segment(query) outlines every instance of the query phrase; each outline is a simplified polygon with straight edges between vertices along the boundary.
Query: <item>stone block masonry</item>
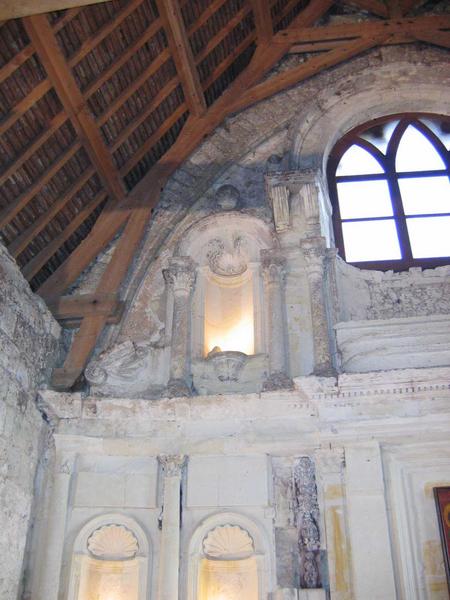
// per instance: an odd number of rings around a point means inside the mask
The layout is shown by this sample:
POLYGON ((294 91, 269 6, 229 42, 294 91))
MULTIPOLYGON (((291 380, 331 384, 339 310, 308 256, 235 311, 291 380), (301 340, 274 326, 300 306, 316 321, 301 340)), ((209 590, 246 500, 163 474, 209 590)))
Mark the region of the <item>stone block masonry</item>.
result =
POLYGON ((47 381, 58 352, 59 326, 40 298, 33 294, 14 261, 0 243, 0 533, 0 554, 2 561, 0 572, 0 599, 15 600, 19 595, 27 535, 31 520, 36 468, 45 440, 48 427, 35 405, 36 391, 47 381))

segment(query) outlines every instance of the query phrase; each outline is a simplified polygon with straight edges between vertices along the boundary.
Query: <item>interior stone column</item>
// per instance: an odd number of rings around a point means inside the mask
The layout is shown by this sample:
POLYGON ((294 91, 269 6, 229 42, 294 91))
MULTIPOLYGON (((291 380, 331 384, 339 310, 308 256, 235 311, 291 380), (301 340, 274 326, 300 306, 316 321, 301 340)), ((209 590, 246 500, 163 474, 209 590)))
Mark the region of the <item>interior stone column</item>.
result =
POLYGON ((191 297, 195 279, 195 265, 190 257, 173 257, 168 268, 163 271, 166 284, 171 287, 173 298, 173 310, 171 344, 170 375, 168 386, 168 396, 173 397, 190 395, 192 387, 191 382, 189 351, 191 311, 191 297))
POLYGON ((314 374, 322 376, 329 376, 333 374, 333 368, 330 347, 330 343, 327 311, 326 308, 324 291, 325 271, 325 262, 327 255, 327 251, 324 238, 320 237, 302 239, 301 244, 306 265, 306 269, 310 290, 314 354, 314 374))
POLYGON ((286 259, 276 250, 261 250, 261 258, 266 296, 268 323, 267 339, 269 364, 269 372, 268 377, 264 384, 264 390, 273 390, 292 387, 292 381, 287 374, 287 355, 286 348, 287 344, 284 311, 283 310, 284 303, 283 292, 286 259))
POLYGON ((385 493, 381 454, 378 442, 368 442, 345 447, 346 473, 346 487, 348 514, 348 519, 351 547, 354 597, 375 600, 396 600, 396 592, 385 493))
POLYGON ((45 542, 42 546, 42 555, 37 564, 40 574, 38 582, 37 600, 56 600, 60 597, 59 592, 60 578, 65 538, 66 520, 71 480, 76 456, 57 453, 53 484, 47 514, 47 526, 45 534, 45 542))
POLYGON ((184 455, 163 455, 158 457, 163 470, 164 481, 163 486, 163 505, 162 528, 160 544, 158 584, 158 600, 178 600, 179 595, 180 525, 181 476, 186 459, 184 455))

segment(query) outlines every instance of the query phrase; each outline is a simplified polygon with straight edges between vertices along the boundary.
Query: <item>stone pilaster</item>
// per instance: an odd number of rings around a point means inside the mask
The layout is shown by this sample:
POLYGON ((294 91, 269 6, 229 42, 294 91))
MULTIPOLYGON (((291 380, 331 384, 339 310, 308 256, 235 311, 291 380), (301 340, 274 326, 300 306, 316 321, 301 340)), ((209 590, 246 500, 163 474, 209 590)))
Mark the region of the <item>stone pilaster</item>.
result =
POLYGON ((325 262, 327 257, 327 251, 324 238, 320 237, 308 238, 301 241, 301 246, 305 260, 307 274, 310 290, 313 337, 314 353, 314 374, 321 376, 329 376, 333 374, 333 368, 330 347, 330 338, 325 297, 324 283, 326 276, 325 262))
POLYGON ((289 228, 290 224, 289 197, 290 192, 287 186, 281 185, 275 185, 268 188, 268 193, 271 203, 273 212, 275 227, 278 232, 282 232, 289 228))
POLYGON ((320 220, 320 208, 322 191, 323 187, 321 178, 318 171, 312 169, 309 169, 299 172, 298 183, 299 181, 299 193, 301 200, 306 223, 307 236, 310 237, 320 236, 321 227, 320 220))
POLYGON ((157 600, 179 600, 179 572, 180 550, 180 531, 181 517, 180 513, 181 481, 183 468, 186 462, 186 457, 182 455, 163 455, 158 457, 163 473, 163 503, 162 526, 159 557, 158 590, 157 600))
POLYGON ((268 326, 267 336, 268 340, 269 374, 264 386, 265 391, 292 387, 292 381, 287 374, 287 344, 285 322, 283 307, 284 303, 283 287, 284 283, 286 259, 277 250, 262 250, 261 257, 267 306, 268 326))
POLYGON ((169 267, 163 271, 164 278, 173 295, 173 310, 171 343, 170 376, 168 384, 168 395, 171 397, 191 395, 191 382, 189 352, 191 313, 191 298, 195 280, 195 263, 188 257, 176 257, 171 260, 169 267))
POLYGON ((48 521, 45 537, 45 542, 42 546, 42 557, 38 562, 39 578, 36 599, 41 600, 57 600, 60 596, 60 577, 66 530, 66 522, 71 480, 75 462, 75 456, 57 453, 53 482, 47 515, 48 521))

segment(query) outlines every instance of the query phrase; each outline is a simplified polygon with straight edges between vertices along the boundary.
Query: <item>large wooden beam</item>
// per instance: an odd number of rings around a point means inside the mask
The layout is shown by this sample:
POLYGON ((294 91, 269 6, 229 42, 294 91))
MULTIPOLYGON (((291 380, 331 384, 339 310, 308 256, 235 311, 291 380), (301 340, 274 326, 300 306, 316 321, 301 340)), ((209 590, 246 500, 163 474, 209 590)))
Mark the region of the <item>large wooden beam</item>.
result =
MULTIPOLYGON (((133 190, 130 196, 117 206, 108 211, 104 210, 88 236, 72 253, 67 259, 45 282, 38 291, 44 298, 53 294, 63 294, 81 273, 112 239, 128 219, 134 205, 146 198, 152 207, 154 202, 148 191, 153 188, 155 179, 159 180, 159 185, 164 185, 165 179, 160 177, 160 168, 168 169, 168 176, 176 170, 179 166, 203 140, 211 132, 230 114, 230 108, 235 100, 263 77, 289 50, 291 42, 258 49, 247 68, 209 109, 205 115, 189 119, 175 143, 160 160, 145 176, 133 190)), ((332 0, 312 0, 305 10, 297 16, 292 25, 296 27, 309 27, 332 5, 332 0)))
POLYGON ((187 105, 191 114, 196 115, 202 115, 206 110, 206 103, 204 97, 202 88, 191 48, 184 24, 178 0, 157 0, 158 11, 163 22, 168 39, 171 53, 176 66, 178 75, 181 81, 187 105))
POLYGON ((104 184, 112 198, 119 202, 125 194, 125 188, 103 139, 67 64, 46 16, 38 15, 23 19, 26 30, 46 70, 48 77, 56 91, 80 138, 84 141, 84 145, 104 184))
POLYGON ((271 9, 269 0, 251 0, 257 35, 257 42, 261 44, 269 43, 273 35, 273 27, 271 15, 271 9))
POLYGON ((103 3, 111 0, 0 0, 0 20, 5 20, 50 12, 69 8, 94 4, 103 3))
POLYGON ((47 305, 56 320, 60 322, 63 327, 69 328, 79 326, 81 320, 88 316, 97 316, 106 317, 108 324, 119 322, 123 312, 124 307, 124 303, 118 300, 116 294, 103 294, 92 293, 60 297, 48 300, 47 305))

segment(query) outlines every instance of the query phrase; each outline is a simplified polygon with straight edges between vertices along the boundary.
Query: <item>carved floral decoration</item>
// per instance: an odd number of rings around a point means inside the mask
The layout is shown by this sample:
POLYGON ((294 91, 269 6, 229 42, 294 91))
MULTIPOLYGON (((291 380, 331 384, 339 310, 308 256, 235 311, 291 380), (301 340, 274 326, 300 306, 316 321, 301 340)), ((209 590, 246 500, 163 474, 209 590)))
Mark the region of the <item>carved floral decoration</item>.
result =
POLYGON ((203 550, 205 555, 210 558, 216 559, 220 558, 230 560, 247 558, 254 553, 254 542, 250 535, 247 531, 236 525, 223 525, 215 528, 208 532, 203 541, 203 550))
POLYGON ((209 241, 208 245, 207 256, 208 261, 211 271, 217 275, 224 276, 236 276, 240 275, 246 271, 248 259, 244 252, 245 246, 245 239, 238 235, 234 235, 231 244, 220 238, 215 238, 209 241))

